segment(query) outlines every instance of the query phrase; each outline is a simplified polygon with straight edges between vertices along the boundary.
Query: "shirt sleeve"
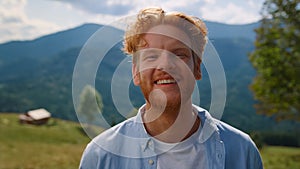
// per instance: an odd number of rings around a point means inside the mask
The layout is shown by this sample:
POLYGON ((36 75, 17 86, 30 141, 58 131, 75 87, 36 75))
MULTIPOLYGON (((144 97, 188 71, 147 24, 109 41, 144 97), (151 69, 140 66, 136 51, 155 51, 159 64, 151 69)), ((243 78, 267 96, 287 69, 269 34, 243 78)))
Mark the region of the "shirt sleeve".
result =
POLYGON ((84 151, 80 162, 79 169, 98 169, 100 166, 100 148, 94 145, 92 141, 91 143, 89 143, 84 151))
POLYGON ((255 144, 249 136, 248 136, 250 141, 249 148, 248 161, 247 159, 248 163, 248 167, 246 168, 251 169, 263 169, 263 165, 261 156, 258 149, 257 148, 255 144))

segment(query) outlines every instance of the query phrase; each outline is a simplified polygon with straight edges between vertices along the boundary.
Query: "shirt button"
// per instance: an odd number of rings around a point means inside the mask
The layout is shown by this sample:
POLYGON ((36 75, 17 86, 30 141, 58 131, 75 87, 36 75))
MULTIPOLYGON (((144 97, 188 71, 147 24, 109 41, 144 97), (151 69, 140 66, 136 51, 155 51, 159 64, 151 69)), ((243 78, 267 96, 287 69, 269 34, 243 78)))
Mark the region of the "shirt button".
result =
POLYGON ((147 161, 149 162, 148 163, 151 165, 155 164, 153 163, 155 162, 151 159, 147 161))

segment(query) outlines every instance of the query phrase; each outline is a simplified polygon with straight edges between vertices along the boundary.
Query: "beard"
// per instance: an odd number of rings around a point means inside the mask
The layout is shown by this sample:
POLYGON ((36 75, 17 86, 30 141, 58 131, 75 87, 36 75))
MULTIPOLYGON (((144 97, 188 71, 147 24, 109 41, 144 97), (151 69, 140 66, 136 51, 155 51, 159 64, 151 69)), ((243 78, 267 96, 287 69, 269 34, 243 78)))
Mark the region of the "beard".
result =
POLYGON ((142 92, 146 101, 146 109, 155 108, 160 110, 167 109, 173 109, 180 110, 181 106, 181 104, 185 104, 187 101, 191 100, 191 96, 194 88, 195 83, 193 83, 194 78, 186 78, 190 76, 188 76, 184 78, 180 78, 180 80, 175 82, 177 83, 175 84, 171 84, 166 86, 162 85, 154 84, 152 79, 147 78, 147 76, 143 76, 142 74, 139 74, 140 83, 139 85, 142 92))
POLYGON ((179 107, 180 107, 181 103, 181 96, 180 92, 178 92, 175 94, 167 93, 162 90, 158 89, 153 89, 155 90, 151 91, 149 95, 146 99, 147 103, 148 103, 152 106, 150 107, 161 110, 170 109, 170 108, 175 109, 179 107))

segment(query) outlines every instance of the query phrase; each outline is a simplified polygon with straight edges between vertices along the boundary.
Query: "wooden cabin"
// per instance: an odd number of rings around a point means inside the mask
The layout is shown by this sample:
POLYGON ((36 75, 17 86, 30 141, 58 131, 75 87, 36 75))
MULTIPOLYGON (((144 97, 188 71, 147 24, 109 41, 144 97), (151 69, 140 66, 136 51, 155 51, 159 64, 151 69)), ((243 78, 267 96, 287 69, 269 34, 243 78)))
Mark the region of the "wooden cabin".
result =
POLYGON ((19 116, 19 120, 21 124, 30 124, 39 125, 46 124, 51 117, 51 113, 49 112, 45 109, 41 108, 42 109, 31 110, 19 116))

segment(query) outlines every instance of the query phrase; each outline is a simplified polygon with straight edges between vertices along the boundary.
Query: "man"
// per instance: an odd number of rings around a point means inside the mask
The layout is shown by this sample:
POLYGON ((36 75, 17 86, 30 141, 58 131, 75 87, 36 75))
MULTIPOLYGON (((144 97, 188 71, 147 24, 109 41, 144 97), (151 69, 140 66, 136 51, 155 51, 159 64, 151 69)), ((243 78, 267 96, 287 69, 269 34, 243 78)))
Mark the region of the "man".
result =
POLYGON ((207 111, 192 104, 191 96, 195 85, 195 80, 201 79, 200 63, 206 42, 207 31, 205 25, 201 20, 177 12, 167 13, 160 8, 148 8, 140 11, 134 24, 132 24, 126 32, 124 40, 124 51, 133 56, 132 72, 134 84, 140 87, 146 102, 139 110, 137 115, 107 130, 92 140, 87 147, 81 159, 80 168, 85 169, 120 169, 124 168, 133 169, 149 168, 158 169, 175 168, 182 169, 192 169, 199 168, 210 169, 214 168, 241 169, 258 169, 263 168, 259 152, 249 136, 242 132, 222 122, 211 117, 207 111))

